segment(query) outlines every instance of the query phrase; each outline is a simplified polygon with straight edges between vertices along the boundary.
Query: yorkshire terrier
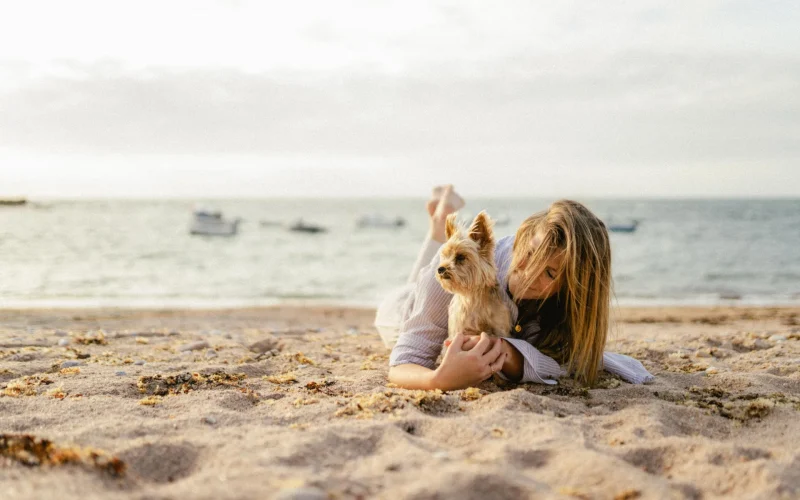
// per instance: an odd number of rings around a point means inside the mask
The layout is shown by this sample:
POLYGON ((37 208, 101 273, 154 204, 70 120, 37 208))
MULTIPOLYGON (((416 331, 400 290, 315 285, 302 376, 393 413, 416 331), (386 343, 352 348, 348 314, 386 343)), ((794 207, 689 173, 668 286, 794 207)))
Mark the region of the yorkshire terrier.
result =
POLYGON ((482 331, 493 337, 508 337, 511 329, 511 314, 503 300, 497 279, 497 272, 494 261, 494 252, 495 244, 492 227, 494 223, 483 210, 475 218, 466 235, 456 221, 456 214, 449 214, 446 220, 446 242, 440 250, 440 261, 436 277, 444 289, 454 295, 449 305, 448 338, 452 339, 459 331, 469 335, 479 335, 482 331))

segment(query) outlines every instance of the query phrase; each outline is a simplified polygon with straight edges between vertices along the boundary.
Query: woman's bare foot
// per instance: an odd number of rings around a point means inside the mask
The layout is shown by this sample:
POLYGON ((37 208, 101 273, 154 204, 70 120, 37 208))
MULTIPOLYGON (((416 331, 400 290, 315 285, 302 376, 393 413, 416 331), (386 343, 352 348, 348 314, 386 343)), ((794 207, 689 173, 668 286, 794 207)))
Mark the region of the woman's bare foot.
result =
POLYGON ((464 201, 453 189, 453 185, 447 185, 443 186, 437 186, 433 191, 434 198, 428 201, 427 208, 430 218, 430 237, 437 242, 444 243, 446 240, 446 230, 445 232, 446 217, 450 214, 456 212, 465 205, 464 201), (438 199, 435 198, 438 192, 438 199))

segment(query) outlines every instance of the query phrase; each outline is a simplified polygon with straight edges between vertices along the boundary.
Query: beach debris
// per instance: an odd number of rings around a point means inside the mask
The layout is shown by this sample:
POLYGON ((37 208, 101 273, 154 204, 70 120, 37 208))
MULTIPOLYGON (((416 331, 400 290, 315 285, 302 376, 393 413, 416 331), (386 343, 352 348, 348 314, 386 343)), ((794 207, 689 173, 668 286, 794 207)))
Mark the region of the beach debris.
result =
POLYGON ((293 402, 293 406, 297 408, 307 405, 314 404, 318 403, 319 401, 315 399, 311 398, 304 398, 300 397, 302 398, 298 398, 294 401, 293 402))
POLYGON ((80 374, 81 371, 80 368, 76 366, 66 368, 62 368, 59 373, 62 375, 75 375, 80 374))
POLYGON ((264 379, 275 384, 283 385, 284 384, 291 384, 297 382, 297 378, 295 372, 286 372, 281 374, 264 376, 264 379))
POLYGON ((37 388, 43 385, 48 385, 54 382, 46 376, 36 375, 30 375, 17 380, 10 381, 3 390, 3 394, 10 397, 31 396, 36 396, 38 392, 37 388))
POLYGON ((614 496, 614 500, 633 500, 641 496, 641 491, 633 489, 628 489, 614 496))
POLYGON ((424 409, 432 409, 438 406, 440 402, 444 401, 442 391, 438 389, 431 391, 420 390, 399 392, 387 389, 382 392, 356 395, 341 408, 335 412, 334 416, 340 417, 345 416, 354 416, 360 419, 372 419, 376 413, 392 413, 396 410, 406 408, 409 404, 424 409))
POLYGON ((162 401, 162 397, 160 396, 153 396, 151 395, 140 400, 139 403, 140 405, 149 406, 154 406, 161 403, 162 401))
POLYGON ((67 347, 67 351, 71 352, 75 355, 76 359, 87 359, 91 357, 91 355, 87 353, 84 353, 73 347, 67 347))
POLYGON ((204 340, 200 340, 202 341, 197 341, 186 344, 177 349, 182 352, 186 352, 209 348, 210 346, 208 342, 204 340))
POLYGON ((655 397, 684 406, 706 409, 717 415, 744 423, 753 420, 761 420, 770 414, 776 405, 790 405, 796 410, 800 411, 800 398, 793 396, 788 396, 782 393, 763 394, 749 393, 738 395, 734 395, 719 387, 703 387, 691 386, 687 393, 663 392, 654 392, 655 397))
POLYGON ((59 387, 54 388, 47 392, 47 395, 54 398, 55 399, 62 400, 66 397, 66 393, 63 391, 63 387, 59 386, 59 387))
POLYGON ((84 345, 96 344, 97 345, 104 345, 109 344, 103 331, 97 331, 94 335, 80 336, 76 336, 74 339, 76 343, 84 345))
POLYGON ((491 429, 491 436, 494 438, 504 438, 508 435, 505 429, 501 427, 495 427, 491 429))
POLYGON ((242 373, 236 374, 229 374, 221 371, 217 371, 207 375, 198 373, 191 373, 187 372, 175 375, 167 376, 159 375, 139 377, 137 384, 138 389, 140 393, 159 396, 185 394, 191 391, 205 387, 224 386, 229 386, 240 387, 241 381, 245 379, 246 375, 242 373))
POLYGON ((465 401, 472 401, 480 399, 483 395, 480 389, 474 387, 470 387, 466 389, 461 393, 461 399, 465 401))
POLYGON ((307 357, 301 352, 298 352, 294 354, 288 354, 289 357, 295 361, 307 365, 313 365, 317 364, 313 360, 307 357))
POLYGON ((69 464, 74 464, 92 468, 96 468, 115 477, 120 477, 124 475, 126 470, 126 463, 98 449, 75 447, 59 447, 49 440, 30 435, 0 434, 0 456, 8 458, 29 467, 42 466, 57 466, 69 464))

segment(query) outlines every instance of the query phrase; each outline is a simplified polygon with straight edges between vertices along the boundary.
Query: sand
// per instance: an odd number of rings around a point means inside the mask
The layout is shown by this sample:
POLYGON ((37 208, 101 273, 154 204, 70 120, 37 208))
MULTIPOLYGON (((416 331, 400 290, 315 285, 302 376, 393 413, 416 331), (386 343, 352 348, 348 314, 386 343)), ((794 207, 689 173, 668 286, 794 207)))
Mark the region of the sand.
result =
POLYGON ((0 498, 248 499, 253 498, 558 498, 607 499, 660 498, 799 498, 800 490, 800 308, 622 309, 610 348, 637 357, 657 378, 653 384, 634 386, 605 375, 597 388, 586 390, 565 379, 559 386, 482 384, 479 388, 445 393, 401 390, 387 385, 387 354, 371 324, 374 311, 360 309, 287 307, 218 311, 0 311, 0 498))

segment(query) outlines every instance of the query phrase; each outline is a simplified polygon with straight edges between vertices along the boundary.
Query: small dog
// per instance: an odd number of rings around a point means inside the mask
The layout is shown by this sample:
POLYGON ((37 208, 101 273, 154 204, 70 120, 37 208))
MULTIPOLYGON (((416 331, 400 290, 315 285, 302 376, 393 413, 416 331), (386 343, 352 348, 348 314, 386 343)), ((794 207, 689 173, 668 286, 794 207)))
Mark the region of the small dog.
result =
POLYGON ((440 251, 440 263, 437 271, 436 278, 445 290, 454 294, 449 307, 448 338, 452 339, 459 331, 469 335, 478 335, 483 332, 496 337, 510 337, 511 314, 503 301, 497 279, 497 272, 494 262, 494 252, 495 244, 492 228, 493 222, 483 210, 475 218, 466 236, 456 222, 456 214, 450 214, 446 220, 446 235, 448 239, 440 251))

